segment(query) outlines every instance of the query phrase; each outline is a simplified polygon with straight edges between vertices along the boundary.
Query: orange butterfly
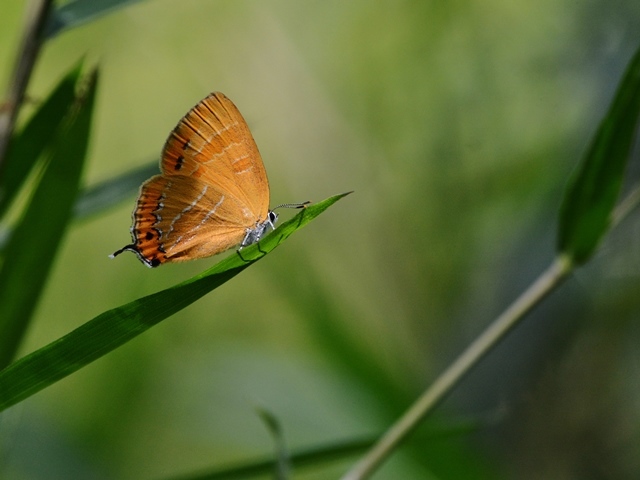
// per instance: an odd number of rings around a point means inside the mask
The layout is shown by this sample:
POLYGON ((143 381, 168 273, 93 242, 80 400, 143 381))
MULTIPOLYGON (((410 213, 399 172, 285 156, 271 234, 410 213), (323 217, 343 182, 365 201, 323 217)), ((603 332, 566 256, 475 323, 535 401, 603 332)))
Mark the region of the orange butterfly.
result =
MULTIPOLYGON (((240 244, 239 249, 259 241, 270 229, 274 229, 278 215, 269 208, 269 187, 266 172, 258 149, 246 123, 236 106, 223 93, 215 92, 206 97, 188 112, 169 135, 161 156, 161 174, 151 178, 142 185, 133 215, 132 242, 112 254, 112 258, 127 250, 134 252, 143 263, 152 268, 167 262, 175 262, 211 256, 240 244)), ((305 204, 288 204, 277 207, 303 208, 305 204)))

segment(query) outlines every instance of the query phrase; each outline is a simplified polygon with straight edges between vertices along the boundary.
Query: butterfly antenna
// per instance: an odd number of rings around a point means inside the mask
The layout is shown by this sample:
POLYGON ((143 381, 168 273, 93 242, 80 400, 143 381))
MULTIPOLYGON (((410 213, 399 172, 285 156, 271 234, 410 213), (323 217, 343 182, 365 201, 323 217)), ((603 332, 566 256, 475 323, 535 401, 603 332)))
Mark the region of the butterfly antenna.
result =
POLYGON ((307 207, 305 206, 311 203, 311 201, 304 201, 306 202, 298 203, 292 203, 282 204, 277 206, 272 209, 272 211, 277 209, 280 208, 292 208, 296 209, 305 208, 307 207))

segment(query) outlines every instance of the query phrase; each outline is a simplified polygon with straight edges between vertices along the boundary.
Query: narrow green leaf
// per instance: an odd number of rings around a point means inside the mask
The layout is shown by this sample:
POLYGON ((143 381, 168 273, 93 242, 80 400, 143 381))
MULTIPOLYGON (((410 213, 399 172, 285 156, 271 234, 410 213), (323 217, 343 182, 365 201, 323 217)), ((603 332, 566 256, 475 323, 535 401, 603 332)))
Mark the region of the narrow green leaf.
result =
POLYGON ((567 186, 560 212, 558 246, 560 253, 567 255, 572 261, 578 264, 585 262, 592 254, 610 225, 611 215, 620 191, 625 170, 631 151, 640 113, 640 48, 628 66, 609 111, 602 122, 581 165, 567 186))
MULTIPOLYGON (((138 192, 142 183, 150 177, 160 172, 157 160, 156 161, 147 165, 107 180, 82 190, 78 196, 73 208, 73 220, 83 220, 89 217, 103 212, 109 208, 118 204, 125 199, 129 199, 138 192)), ((11 235, 11 229, 0 227, 0 255, 3 255, 6 244, 11 235)))
POLYGON ((75 89, 81 72, 81 62, 65 75, 49 96, 33 115, 21 132, 12 138, 0 177, 0 219, 4 215, 32 169, 47 147, 50 146, 63 120, 68 113, 75 100, 75 89))
MULTIPOLYGON (((380 436, 357 438, 344 441, 337 441, 327 445, 293 451, 290 456, 290 462, 298 474, 304 468, 317 467, 328 463, 345 459, 361 453, 370 448, 380 436)), ((250 461, 224 468, 211 469, 210 471, 173 477, 172 480, 224 480, 254 478, 272 473, 276 465, 276 460, 272 458, 266 458, 258 460, 250 461)), ((467 420, 446 421, 447 423, 436 427, 432 427, 416 438, 416 443, 424 447, 447 438, 453 438, 471 434, 495 425, 495 421, 490 421, 473 419, 467 420)))
POLYGON ((0 411, 20 401, 78 370, 137 336, 149 328, 184 308, 227 281, 274 249, 294 232, 305 225, 347 194, 341 194, 329 198, 319 203, 308 206, 261 241, 242 250, 244 261, 237 255, 231 255, 201 274, 166 290, 147 296, 103 313, 63 337, 15 362, 0 372, 0 411))
POLYGON ((73 213, 75 219, 83 219, 92 215, 103 212, 108 208, 120 203, 123 200, 128 199, 138 192, 142 183, 153 175, 160 173, 158 161, 152 163, 110 179, 104 181, 86 189, 81 192, 74 206, 73 213))
POLYGON ((0 368, 12 361, 45 284, 56 253, 71 217, 72 208, 78 191, 81 174, 87 153, 98 75, 93 74, 85 91, 56 137, 45 171, 20 221, 12 233, 5 250, 6 256, 0 274, 0 368))
POLYGON ((142 0, 71 0, 53 11, 45 28, 44 34, 45 38, 51 38, 64 30, 76 27, 115 10, 140 1, 142 0))

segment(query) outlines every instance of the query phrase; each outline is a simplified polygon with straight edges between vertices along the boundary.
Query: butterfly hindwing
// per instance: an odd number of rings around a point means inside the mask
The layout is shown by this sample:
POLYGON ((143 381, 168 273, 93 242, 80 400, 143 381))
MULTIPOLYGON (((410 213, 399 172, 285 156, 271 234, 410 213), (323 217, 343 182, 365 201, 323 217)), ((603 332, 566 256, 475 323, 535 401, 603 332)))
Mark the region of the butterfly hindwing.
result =
POLYGON ((166 177, 159 174, 143 184, 134 215, 133 237, 138 251, 150 263, 177 261, 209 256, 226 250, 240 243, 245 234, 247 228, 254 226, 251 214, 236 199, 225 195, 203 182, 183 177, 166 177))

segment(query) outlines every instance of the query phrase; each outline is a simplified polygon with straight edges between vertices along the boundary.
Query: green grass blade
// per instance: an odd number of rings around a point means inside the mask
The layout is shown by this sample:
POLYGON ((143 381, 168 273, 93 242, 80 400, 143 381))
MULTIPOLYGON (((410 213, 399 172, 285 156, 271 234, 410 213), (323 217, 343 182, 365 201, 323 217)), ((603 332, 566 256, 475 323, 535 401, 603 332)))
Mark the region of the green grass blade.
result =
POLYGON ((560 212, 558 246, 561 253, 566 255, 578 264, 585 262, 592 254, 610 225, 611 215, 620 191, 626 166, 632 149, 640 111, 640 48, 628 66, 609 111, 603 120, 582 163, 567 187, 560 212))
POLYGON ((78 370, 137 336, 149 328, 184 308, 230 279, 275 248, 293 233, 307 224, 346 194, 340 194, 307 207, 262 240, 259 245, 255 244, 243 249, 244 262, 238 255, 231 255, 201 274, 168 289, 139 299, 101 314, 63 337, 15 362, 0 372, 0 411, 5 409, 78 370))
POLYGON ((80 194, 74 206, 73 213, 75 219, 84 219, 90 216, 103 212, 107 209, 118 204, 122 201, 130 198, 139 190, 142 183, 153 175, 160 173, 158 160, 154 162, 111 179, 106 180, 84 190, 80 194))
POLYGON ((90 77, 86 90, 59 131, 42 177, 21 219, 12 233, 5 250, 5 257, 0 274, 0 357, 0 367, 4 367, 13 359, 44 286, 57 251, 70 220, 72 209, 79 187, 81 174, 87 153, 97 82, 97 74, 90 77))
MULTIPOLYGON (((306 468, 311 468, 352 457, 364 452, 372 446, 379 437, 379 435, 369 437, 355 438, 344 441, 337 441, 327 445, 291 451, 290 462, 297 474, 306 468)), ((171 480, 224 480, 253 478, 272 474, 276 466, 277 459, 269 457, 223 468, 217 468, 204 472, 171 477, 171 480)), ((416 440, 424 449, 426 445, 432 445, 445 439, 466 436, 495 425, 494 421, 489 422, 481 419, 462 419, 453 421, 448 420, 445 424, 431 427, 428 431, 423 432, 416 440)))
POLYGON ((62 79, 49 96, 33 115, 21 132, 13 137, 0 176, 0 218, 2 218, 34 166, 45 150, 52 142, 62 122, 75 100, 75 89, 80 76, 81 64, 78 64, 62 79))
MULTIPOLYGON (((73 208, 73 220, 83 220, 103 212, 111 207, 117 205, 125 199, 129 199, 138 192, 142 183, 152 176, 159 173, 159 169, 158 162, 156 161, 147 165, 115 177, 104 181, 82 190, 79 194, 73 208)), ((2 255, 7 242, 11 235, 11 230, 7 228, 0 228, 0 255, 2 255)))
MULTIPOLYGON (((329 446, 306 450, 302 450, 291 455, 291 462, 295 467, 297 471, 306 467, 312 467, 348 458, 363 452, 374 443, 375 438, 368 438, 339 442, 329 446)), ((258 477, 262 478, 266 475, 272 474, 277 467, 277 460, 273 458, 266 458, 259 460, 251 461, 238 465, 225 468, 213 469, 208 472, 177 477, 172 477, 171 480, 225 480, 253 478, 258 477)))
POLYGON ((44 34, 45 38, 50 38, 58 34, 62 31, 68 29, 81 25, 101 16, 109 13, 115 10, 140 1, 142 0, 71 0, 53 11, 45 28, 44 34))

